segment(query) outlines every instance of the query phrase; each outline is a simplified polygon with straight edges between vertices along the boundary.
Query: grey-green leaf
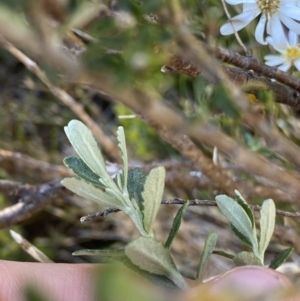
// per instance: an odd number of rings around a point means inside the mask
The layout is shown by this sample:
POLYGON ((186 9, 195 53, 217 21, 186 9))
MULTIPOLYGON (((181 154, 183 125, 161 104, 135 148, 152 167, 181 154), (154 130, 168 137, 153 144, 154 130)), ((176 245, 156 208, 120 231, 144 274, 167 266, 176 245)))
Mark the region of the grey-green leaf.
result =
POLYGON ((70 169, 79 177, 92 184, 92 185, 104 188, 104 186, 100 183, 99 178, 99 176, 92 171, 84 162, 84 161, 79 158, 73 157, 66 157, 63 162, 70 169))
POLYGON ((294 249, 295 248, 291 247, 289 248, 284 250, 279 253, 274 257, 269 266, 269 268, 274 269, 276 269, 287 260, 292 253, 293 253, 294 249))
POLYGON ((107 173, 105 163, 100 150, 90 130, 81 122, 77 120, 73 120, 69 122, 68 126, 64 128, 66 134, 72 145, 78 154, 88 167, 95 173, 100 176, 107 186, 116 187, 115 183, 107 173))
POLYGON ((155 219, 160 206, 163 194, 165 182, 165 171, 164 167, 160 166, 152 169, 147 177, 144 185, 144 189, 142 193, 143 201, 144 199, 143 206, 143 214, 144 218, 143 222, 145 231, 150 234, 152 234, 152 226, 155 219))
POLYGON ((136 239, 127 245, 125 249, 125 253, 132 263, 137 266, 141 269, 147 271, 151 273, 165 276, 172 280, 180 289, 185 290, 189 288, 186 282, 182 276, 177 270, 172 258, 169 252, 162 244, 151 237, 142 236, 136 239))
POLYGON ((198 283, 202 283, 203 282, 210 258, 213 253, 213 251, 215 247, 217 241, 218 235, 215 231, 211 231, 213 232, 210 232, 206 240, 202 253, 200 257, 199 266, 198 264, 197 274, 196 278, 198 283))
POLYGON ((230 225, 232 230, 237 237, 243 242, 248 245, 252 248, 252 242, 239 231, 237 230, 239 229, 235 228, 231 223, 230 225))
POLYGON ((258 253, 258 247, 257 238, 253 230, 251 221, 249 217, 245 211, 236 201, 229 197, 225 195, 220 195, 216 197, 216 201, 218 206, 221 211, 226 217, 235 229, 236 229, 250 242, 253 249, 255 253, 258 253))
POLYGON ((170 247, 179 229, 185 212, 189 204, 189 201, 186 201, 181 207, 178 211, 173 221, 172 227, 169 234, 168 238, 165 244, 165 248, 170 249, 170 247))
POLYGON ((252 210, 246 201, 243 197, 238 190, 235 190, 234 192, 236 196, 238 204, 243 208, 250 219, 252 226, 252 228, 255 228, 255 220, 254 215, 252 210))
POLYGON ((141 211, 143 210, 143 202, 142 193, 146 179, 146 176, 144 172, 141 168, 133 168, 128 171, 128 181, 127 186, 130 200, 131 199, 135 199, 141 211))
POLYGON ((108 195, 100 189, 95 187, 94 186, 76 178, 66 178, 61 181, 61 182, 63 186, 64 186, 73 192, 82 197, 95 202, 101 205, 109 207, 115 207, 121 210, 126 211, 126 207, 124 205, 114 198, 108 195))
POLYGON ((119 126, 117 132, 117 137, 119 149, 121 150, 121 155, 123 164, 122 171, 122 188, 121 188, 123 192, 127 193, 127 187, 128 169, 128 161, 126 143, 124 129, 123 127, 119 126))
POLYGON ((259 249, 261 256, 261 258, 263 258, 265 250, 266 250, 268 246, 274 231, 275 226, 276 210, 275 205, 272 199, 268 199, 263 202, 260 212, 260 232, 259 245, 259 249))
POLYGON ((236 266, 240 266, 251 265, 262 266, 261 260, 252 252, 248 252, 244 251, 239 253, 233 258, 233 262, 234 262, 236 266))

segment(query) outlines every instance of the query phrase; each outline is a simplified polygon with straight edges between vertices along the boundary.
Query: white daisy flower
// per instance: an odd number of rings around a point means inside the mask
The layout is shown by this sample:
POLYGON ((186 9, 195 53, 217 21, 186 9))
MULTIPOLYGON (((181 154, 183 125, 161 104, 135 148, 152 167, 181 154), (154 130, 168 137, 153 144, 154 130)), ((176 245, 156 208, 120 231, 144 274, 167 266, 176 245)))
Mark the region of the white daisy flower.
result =
POLYGON ((265 58, 266 61, 265 64, 271 66, 277 66, 277 68, 283 71, 288 71, 293 64, 300 72, 300 53, 299 36, 293 32, 289 31, 288 36, 282 37, 281 42, 276 45, 272 37, 267 37, 267 42, 274 47, 274 49, 280 53, 279 55, 266 55, 265 58))
POLYGON ((220 31, 222 35, 229 35, 234 33, 234 28, 237 32, 246 26, 259 15, 261 15, 255 31, 255 37, 258 42, 262 44, 268 44, 264 37, 265 29, 270 36, 275 40, 279 40, 284 36, 284 32, 286 28, 300 35, 300 0, 224 0, 231 5, 243 4, 243 12, 225 23, 221 28, 220 31))

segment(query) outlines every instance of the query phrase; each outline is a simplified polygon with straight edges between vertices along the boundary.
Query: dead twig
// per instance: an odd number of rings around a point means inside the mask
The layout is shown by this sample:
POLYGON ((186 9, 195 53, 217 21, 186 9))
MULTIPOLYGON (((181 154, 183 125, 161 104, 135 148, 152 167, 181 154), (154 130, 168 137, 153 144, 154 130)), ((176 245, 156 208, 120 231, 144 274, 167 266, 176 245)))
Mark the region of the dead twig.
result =
POLYGON ((0 192, 5 195, 19 199, 17 203, 0 211, 0 228, 5 228, 19 223, 32 217, 32 216, 40 211, 56 199, 72 195, 72 193, 61 185, 60 181, 55 181, 41 185, 34 186, 34 185, 23 184, 11 181, 4 180, 0 180, 0 192))
MULTIPOLYGON (((179 198, 173 198, 175 199, 170 199, 162 200, 161 204, 164 205, 182 205, 187 202, 190 204, 187 206, 211 206, 216 207, 217 205, 216 201, 208 200, 201 200, 197 199, 191 200, 186 200, 179 198)), ((108 208, 103 211, 101 211, 81 217, 80 220, 83 223, 91 221, 100 217, 105 217, 109 214, 114 213, 121 211, 120 209, 114 208, 108 208)), ((298 212, 290 212, 276 209, 276 214, 282 216, 292 218, 300 219, 300 213, 298 212)), ((253 211, 259 211, 261 210, 261 206, 257 205, 249 205, 253 211)))

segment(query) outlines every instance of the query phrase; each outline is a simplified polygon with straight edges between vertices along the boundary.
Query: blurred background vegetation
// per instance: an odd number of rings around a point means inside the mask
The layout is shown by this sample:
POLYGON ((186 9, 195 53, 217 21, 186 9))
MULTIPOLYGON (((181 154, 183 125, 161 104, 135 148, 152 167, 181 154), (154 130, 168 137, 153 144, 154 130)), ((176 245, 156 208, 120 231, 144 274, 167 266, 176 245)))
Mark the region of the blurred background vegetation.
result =
MULTIPOLYGON (((214 200, 214 196, 225 192, 216 190, 210 179, 180 152, 168 143, 136 112, 132 111, 113 96, 92 86, 82 74, 87 73, 106 78, 118 93, 132 89, 150 95, 153 102, 162 102, 186 119, 189 124, 200 122, 209 122, 248 149, 263 156, 271 162, 294 173, 299 170, 285 158, 274 151, 260 135, 241 121, 240 113, 223 86, 213 86, 204 76, 192 77, 182 74, 160 72, 161 68, 167 64, 172 54, 176 52, 176 29, 168 19, 169 1, 106 0, 73 0, 7 1, 1 0, 0 8, 0 34, 36 62, 53 84, 69 94, 116 145, 115 134, 118 125, 124 125, 131 166, 138 166, 165 165, 168 173, 166 186, 165 199, 214 200)), ((0 47, 0 152, 0 179, 37 185, 60 179, 47 168, 37 171, 29 165, 25 168, 20 167, 18 161, 9 157, 5 151, 20 153, 36 160, 62 166, 63 157, 75 154, 62 129, 72 119, 82 119, 72 109, 72 105, 67 106, 33 73, 4 47, 0 47)), ((54 199, 49 205, 20 224, 10 227, 22 235, 56 262, 90 262, 92 258, 72 257, 71 252, 84 248, 106 248, 126 245, 136 234, 133 226, 123 213, 111 214, 104 218, 81 224, 80 217, 101 209, 86 200, 73 196, 54 199)), ((213 229, 219 233, 218 248, 232 252, 239 251, 243 248, 233 236, 226 221, 216 208, 195 206, 188 209, 173 249, 175 259, 185 276, 193 278, 206 235, 213 229)), ((188 0, 181 2, 185 24, 196 38, 211 47, 220 46, 244 54, 233 36, 221 36, 218 29, 227 20, 221 2, 217 0, 188 0)), ((253 107, 272 121, 282 134, 299 146, 299 124, 297 112, 286 106, 276 104, 271 93, 262 91, 253 107)), ((268 180, 250 173, 227 156, 220 152, 214 162, 227 172, 234 182, 256 184, 276 189, 282 189, 268 180)), ((299 240, 296 221, 278 216, 278 228, 269 252, 276 253, 289 243, 293 244, 299 240), (282 237, 283 231, 293 231, 292 238, 287 242, 282 237)), ((0 259, 33 261, 10 237, 7 228, 0 231, 0 259)), ((160 239, 166 239, 178 206, 165 204, 161 209, 155 232, 160 239)), ((261 61, 270 48, 257 44, 254 38, 255 26, 255 21, 240 33, 241 38, 253 55, 261 61)), ((229 260, 214 256, 210 273, 215 274, 233 267, 229 260)), ((5 194, 0 192, 1 209, 19 202, 17 196, 5 194)), ((284 202, 284 197, 275 203, 278 209, 297 211, 299 205, 295 202, 284 202)), ((209 160, 218 152, 210 145, 195 143, 209 160)), ((249 193, 250 204, 260 204, 265 197, 249 193)), ((230 6, 229 11, 235 16, 242 8, 230 6)), ((291 259, 297 262, 300 247, 291 259)), ((114 163, 109 153, 105 150, 109 162, 114 163)), ((110 167, 118 168, 117 164, 110 167)))

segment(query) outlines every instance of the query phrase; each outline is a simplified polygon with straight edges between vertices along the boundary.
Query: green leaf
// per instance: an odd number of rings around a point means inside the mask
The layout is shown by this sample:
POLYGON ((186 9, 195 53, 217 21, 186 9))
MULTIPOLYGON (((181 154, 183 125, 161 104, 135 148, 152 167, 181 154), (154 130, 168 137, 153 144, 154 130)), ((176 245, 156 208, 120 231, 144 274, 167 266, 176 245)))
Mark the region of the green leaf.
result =
POLYGON ((123 193, 129 194, 128 193, 127 189, 128 169, 128 160, 126 144, 124 129, 122 126, 119 126, 117 132, 117 134, 118 146, 121 151, 121 155, 123 164, 122 171, 122 187, 120 187, 123 193))
POLYGON ((230 225, 232 230, 237 237, 243 242, 248 245, 252 248, 252 242, 239 231, 231 224, 230 225))
POLYGON ((294 249, 295 248, 291 247, 289 248, 284 250, 279 253, 274 257, 269 266, 269 268, 273 269, 277 269, 281 264, 285 262, 292 253, 293 253, 294 249))
POLYGON ((146 179, 144 187, 144 191, 142 193, 143 201, 144 199, 143 206, 143 212, 144 220, 143 220, 145 231, 150 234, 152 234, 152 226, 157 214, 158 210, 160 206, 163 194, 165 182, 165 171, 164 167, 160 166, 152 169, 146 179))
POLYGON ((196 275, 197 283, 202 283, 204 279, 207 269, 209 261, 215 247, 217 241, 218 235, 215 231, 211 231, 213 232, 210 232, 205 242, 205 243, 200 259, 197 271, 197 277, 196 275))
POLYGON ((107 172, 104 160, 101 152, 98 146, 96 141, 93 136, 91 131, 81 122, 77 120, 73 120, 69 122, 68 126, 64 128, 67 136, 72 145, 78 154, 88 167, 95 173, 101 177, 101 181, 105 184, 105 186, 117 189, 117 186, 107 172))
POLYGON ((253 230, 251 221, 249 217, 245 211, 236 201, 229 197, 225 195, 220 195, 216 197, 216 201, 219 208, 229 221, 232 226, 237 232, 234 233, 240 233, 251 245, 255 254, 259 257, 257 238, 253 230))
POLYGON ((188 286, 186 282, 182 276, 177 270, 169 251, 162 244, 151 237, 143 237, 143 236, 136 239, 130 243, 126 246, 125 251, 126 256, 130 259, 133 264, 137 266, 141 269, 147 271, 151 273, 165 276, 173 281, 179 288, 183 290, 187 290, 188 286))
POLYGON ((133 168, 128 171, 128 181, 127 186, 130 200, 131 199, 135 199, 141 211, 143 210, 143 202, 142 193, 146 179, 146 176, 144 172, 141 168, 133 168))
POLYGON ((239 253, 233 258, 233 262, 234 262, 236 266, 242 266, 249 265, 262 266, 261 260, 252 252, 248 252, 244 251, 239 253))
POLYGON ((268 199, 263 202, 260 212, 260 232, 259 245, 259 249, 261 257, 261 259, 263 259, 264 253, 268 246, 274 231, 275 226, 276 210, 275 205, 272 199, 268 199))
POLYGON ((243 208, 250 219, 252 226, 253 229, 255 229, 255 220, 254 215, 252 210, 246 201, 243 197, 238 190, 235 190, 234 192, 236 196, 238 204, 243 208))
POLYGON ((170 247, 179 229, 185 212, 189 204, 189 203, 187 200, 181 207, 178 211, 173 221, 172 227, 169 234, 168 238, 165 244, 165 248, 170 249, 170 247))
POLYGON ((115 257, 124 256, 125 254, 125 249, 81 249, 83 250, 78 250, 72 253, 73 256, 94 256, 111 257, 115 257))
POLYGON ((99 181, 99 176, 92 171, 84 162, 84 161, 79 158, 73 157, 66 157, 63 162, 66 166, 74 172, 77 176, 86 181, 92 184, 92 185, 104 188, 104 187, 99 181))
POLYGON ((112 197, 107 194, 100 189, 95 187, 94 186, 76 178, 66 178, 61 181, 61 182, 63 186, 64 186, 76 194, 82 197, 97 203, 103 206, 111 207, 115 207, 121 210, 127 212, 128 211, 124 204, 120 203, 119 201, 112 197))

